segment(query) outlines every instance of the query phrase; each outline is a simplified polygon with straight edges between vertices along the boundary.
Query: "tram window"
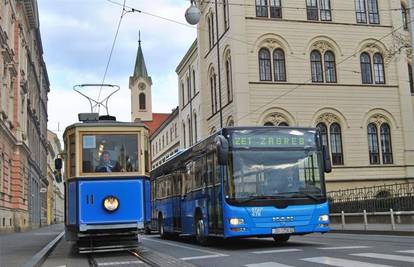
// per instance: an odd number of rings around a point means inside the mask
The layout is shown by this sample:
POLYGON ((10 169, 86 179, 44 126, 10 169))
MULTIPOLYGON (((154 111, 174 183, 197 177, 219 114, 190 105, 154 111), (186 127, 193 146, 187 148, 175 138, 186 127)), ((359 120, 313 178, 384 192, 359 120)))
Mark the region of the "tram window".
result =
POLYGON ((82 144, 82 170, 84 173, 103 172, 135 172, 139 171, 138 134, 122 134, 117 135, 109 134, 100 134, 98 135, 83 135, 82 144))
POLYGON ((69 159, 70 169, 69 176, 71 177, 75 176, 76 161, 75 141, 75 135, 73 134, 69 136, 69 154, 70 152, 69 159))

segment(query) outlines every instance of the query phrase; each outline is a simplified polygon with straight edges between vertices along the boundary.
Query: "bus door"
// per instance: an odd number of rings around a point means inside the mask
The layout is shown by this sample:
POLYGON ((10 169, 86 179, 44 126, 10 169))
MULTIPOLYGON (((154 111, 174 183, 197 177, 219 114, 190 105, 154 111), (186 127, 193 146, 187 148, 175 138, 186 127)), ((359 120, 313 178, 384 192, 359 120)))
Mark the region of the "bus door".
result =
POLYGON ((207 185, 208 203, 209 233, 217 234, 222 233, 221 229, 223 229, 222 220, 222 208, 221 197, 220 174, 220 167, 217 165, 216 156, 214 153, 209 153, 207 156, 206 168, 207 178, 207 185))

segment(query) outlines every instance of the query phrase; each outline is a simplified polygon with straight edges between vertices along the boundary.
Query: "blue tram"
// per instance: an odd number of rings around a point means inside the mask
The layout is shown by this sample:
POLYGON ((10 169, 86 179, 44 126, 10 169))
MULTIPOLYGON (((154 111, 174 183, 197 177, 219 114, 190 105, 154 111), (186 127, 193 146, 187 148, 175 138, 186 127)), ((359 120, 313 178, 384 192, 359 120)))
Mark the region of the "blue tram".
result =
POLYGON ((249 237, 273 237, 276 242, 286 242, 291 235, 302 235, 315 232, 322 233, 329 231, 329 214, 326 194, 324 173, 331 171, 329 154, 323 145, 318 130, 311 128, 270 127, 235 127, 223 129, 175 156, 151 172, 152 206, 152 226, 158 228, 162 238, 181 234, 194 235, 199 243, 205 244, 212 235, 226 238, 249 237))
POLYGON ((67 127, 64 134, 65 151, 63 155, 65 160, 65 231, 67 240, 78 242, 79 252, 84 253, 102 251, 124 250, 134 248, 138 245, 138 233, 144 230, 146 224, 150 219, 149 147, 149 135, 147 127, 142 123, 118 122, 111 116, 100 117, 88 114, 83 121, 67 127))

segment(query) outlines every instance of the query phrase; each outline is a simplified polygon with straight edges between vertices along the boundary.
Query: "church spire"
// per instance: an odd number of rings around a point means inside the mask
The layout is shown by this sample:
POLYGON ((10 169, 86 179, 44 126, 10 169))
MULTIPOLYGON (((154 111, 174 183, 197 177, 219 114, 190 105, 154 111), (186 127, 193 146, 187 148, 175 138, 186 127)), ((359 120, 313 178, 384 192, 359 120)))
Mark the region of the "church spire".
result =
POLYGON ((138 42, 139 44, 136 58, 134 70, 134 77, 149 78, 147 71, 145 62, 141 46, 141 41, 140 30, 139 33, 139 38, 138 42))

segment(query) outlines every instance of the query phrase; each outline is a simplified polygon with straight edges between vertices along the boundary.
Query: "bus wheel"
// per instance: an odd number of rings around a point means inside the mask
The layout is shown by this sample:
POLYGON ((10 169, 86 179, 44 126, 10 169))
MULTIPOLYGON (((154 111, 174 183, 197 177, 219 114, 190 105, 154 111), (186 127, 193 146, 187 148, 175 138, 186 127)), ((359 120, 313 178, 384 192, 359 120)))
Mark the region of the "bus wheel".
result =
POLYGON ((275 242, 280 243, 284 243, 288 241, 290 237, 290 235, 274 235, 273 238, 275 242))
POLYGON ((164 221, 162 215, 160 215, 158 221, 158 225, 160 237, 163 239, 166 239, 167 237, 167 235, 165 231, 164 225, 164 221))
POLYGON ((209 244, 208 240, 209 241, 208 237, 205 236, 205 228, 203 220, 200 217, 196 222, 196 239, 199 244, 204 246, 209 244))

